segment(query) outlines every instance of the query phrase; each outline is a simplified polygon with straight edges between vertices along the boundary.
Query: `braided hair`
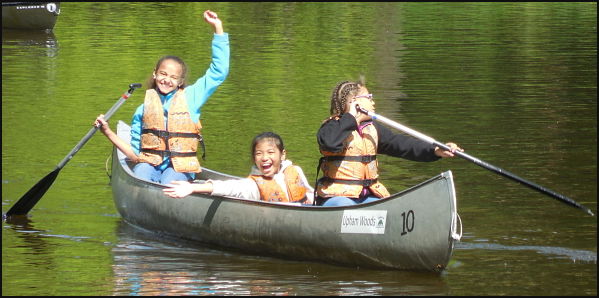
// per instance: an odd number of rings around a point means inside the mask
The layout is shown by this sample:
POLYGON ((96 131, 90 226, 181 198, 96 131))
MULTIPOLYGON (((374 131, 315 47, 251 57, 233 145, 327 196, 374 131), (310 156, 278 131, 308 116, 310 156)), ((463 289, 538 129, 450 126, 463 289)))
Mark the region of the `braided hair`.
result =
POLYGON ((361 88, 365 86, 364 79, 361 75, 359 80, 355 82, 349 81, 343 81, 337 84, 332 93, 330 110, 331 118, 337 117, 342 115, 345 111, 348 100, 358 94, 361 88))

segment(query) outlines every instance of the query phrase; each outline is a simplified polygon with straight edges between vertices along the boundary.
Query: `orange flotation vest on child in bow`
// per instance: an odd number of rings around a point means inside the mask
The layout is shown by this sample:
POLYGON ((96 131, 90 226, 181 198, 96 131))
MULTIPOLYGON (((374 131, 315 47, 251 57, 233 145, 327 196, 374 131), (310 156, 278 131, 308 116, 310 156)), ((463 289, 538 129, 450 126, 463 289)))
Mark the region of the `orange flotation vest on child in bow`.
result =
POLYGON ((365 187, 369 189, 372 194, 380 198, 388 197, 390 195, 386 188, 378 180, 378 162, 376 158, 378 139, 378 135, 375 127, 371 122, 362 128, 361 133, 356 130, 352 132, 344 142, 344 146, 341 152, 333 152, 321 151, 322 156, 320 164, 320 168, 323 172, 323 177, 317 181, 317 196, 324 198, 328 198, 338 196, 343 196, 351 198, 358 198, 365 187))
POLYGON ((158 94, 154 89, 147 89, 144 103, 143 124, 141 138, 141 148, 139 157, 141 162, 146 162, 156 166, 163 162, 163 156, 169 156, 174 169, 178 172, 197 173, 201 172, 201 168, 197 155, 197 151, 198 143, 201 139, 201 125, 200 120, 196 125, 191 119, 185 93, 183 89, 179 89, 172 100, 167 117, 167 124, 164 120, 164 110, 158 94))
POLYGON ((306 195, 307 189, 303 184, 300 176, 295 166, 289 165, 283 171, 285 184, 287 189, 287 193, 290 197, 289 199, 282 187, 276 182, 274 178, 268 179, 261 175, 252 175, 248 176, 255 181, 259 190, 261 200, 275 202, 303 202, 307 199, 306 195))

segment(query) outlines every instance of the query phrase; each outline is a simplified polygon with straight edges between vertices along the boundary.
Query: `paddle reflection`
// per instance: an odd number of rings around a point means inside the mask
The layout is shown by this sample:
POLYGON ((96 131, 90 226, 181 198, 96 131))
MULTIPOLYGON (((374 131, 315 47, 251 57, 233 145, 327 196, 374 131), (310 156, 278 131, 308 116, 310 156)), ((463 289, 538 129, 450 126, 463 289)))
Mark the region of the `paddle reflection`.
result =
POLYGON ((25 256, 29 256, 26 264, 41 270, 51 269, 56 267, 56 258, 53 256, 58 246, 49 239, 54 236, 49 234, 46 231, 37 229, 33 221, 27 216, 15 216, 5 217, 3 213, 3 243, 8 242, 7 248, 12 248, 18 251, 19 255, 12 255, 5 260, 3 255, 3 271, 12 272, 17 271, 22 273, 28 271, 18 267, 24 265, 16 261, 20 257, 25 256), (9 230, 13 230, 11 234, 5 238, 5 233, 9 234, 9 230))
MULTIPOLYGON (((39 230, 35 228, 32 220, 27 216, 12 216, 6 217, 3 213, 3 221, 9 225, 3 225, 3 228, 10 228, 16 232, 15 235, 24 242, 24 243, 19 246, 30 248, 33 254, 45 255, 49 254, 49 245, 45 231, 39 230)), ((13 245, 17 245, 14 242, 13 245)))

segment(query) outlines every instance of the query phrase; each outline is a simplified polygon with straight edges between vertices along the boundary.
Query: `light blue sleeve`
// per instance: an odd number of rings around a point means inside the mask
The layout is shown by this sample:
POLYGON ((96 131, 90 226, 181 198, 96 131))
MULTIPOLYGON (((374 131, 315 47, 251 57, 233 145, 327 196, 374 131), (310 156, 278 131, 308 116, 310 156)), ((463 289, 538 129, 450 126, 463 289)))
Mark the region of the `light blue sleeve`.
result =
POLYGON ((131 125, 131 129, 130 133, 131 135, 131 139, 130 143, 132 148, 136 155, 140 155, 140 150, 142 119, 144 108, 142 103, 137 109, 132 118, 131 125))
POLYGON ((185 90, 192 119, 196 124, 199 119, 200 113, 200 109, 206 102, 210 96, 214 93, 218 86, 224 82, 229 72, 230 51, 228 33, 224 33, 222 34, 214 34, 212 42, 212 58, 211 63, 204 76, 200 77, 194 84, 186 87, 185 90))

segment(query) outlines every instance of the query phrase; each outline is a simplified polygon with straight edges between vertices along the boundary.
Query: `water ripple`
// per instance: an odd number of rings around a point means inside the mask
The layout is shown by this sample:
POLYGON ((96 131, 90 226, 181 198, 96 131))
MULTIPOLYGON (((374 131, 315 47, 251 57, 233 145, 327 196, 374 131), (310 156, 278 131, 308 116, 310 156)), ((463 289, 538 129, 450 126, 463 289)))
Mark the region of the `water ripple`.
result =
POLYGON ((567 248, 562 247, 540 246, 525 245, 521 246, 519 245, 513 246, 490 243, 479 243, 461 242, 456 245, 456 249, 475 249, 498 250, 520 251, 525 250, 537 251, 539 253, 547 255, 554 255, 562 259, 569 259, 574 262, 597 263, 597 253, 592 251, 567 248))

